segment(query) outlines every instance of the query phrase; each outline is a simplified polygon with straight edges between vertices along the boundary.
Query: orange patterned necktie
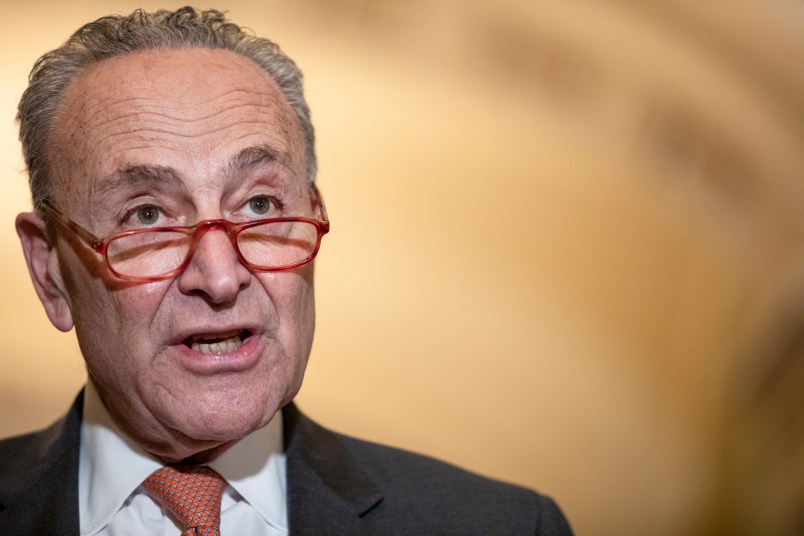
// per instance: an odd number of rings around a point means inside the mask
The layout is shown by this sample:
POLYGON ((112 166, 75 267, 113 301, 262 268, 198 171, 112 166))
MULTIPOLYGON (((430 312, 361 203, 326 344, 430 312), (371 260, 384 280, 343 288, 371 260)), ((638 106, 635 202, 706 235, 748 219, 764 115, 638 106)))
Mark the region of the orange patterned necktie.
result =
POLYGON ((182 536, 220 536, 221 498, 226 482, 217 472, 206 467, 180 467, 164 466, 153 473, 142 483, 151 496, 163 504, 185 527, 182 536))

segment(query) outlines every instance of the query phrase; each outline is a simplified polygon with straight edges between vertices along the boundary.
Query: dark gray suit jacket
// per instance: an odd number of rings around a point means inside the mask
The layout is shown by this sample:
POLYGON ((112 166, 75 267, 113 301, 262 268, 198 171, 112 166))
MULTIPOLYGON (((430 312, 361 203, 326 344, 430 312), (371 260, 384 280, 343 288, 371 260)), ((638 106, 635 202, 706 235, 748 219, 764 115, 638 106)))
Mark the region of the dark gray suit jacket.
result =
MULTIPOLYGON (((556 535, 571 534, 570 528, 556 505, 548 498, 528 490, 486 479, 423 456, 354 439, 326 430, 304 416, 292 403, 283 410, 287 461, 288 511, 291 534, 296 535, 556 535)), ((73 535, 79 533, 78 492, 79 441, 83 398, 82 393, 65 417, 43 431, 0 441, 0 535, 73 535)))

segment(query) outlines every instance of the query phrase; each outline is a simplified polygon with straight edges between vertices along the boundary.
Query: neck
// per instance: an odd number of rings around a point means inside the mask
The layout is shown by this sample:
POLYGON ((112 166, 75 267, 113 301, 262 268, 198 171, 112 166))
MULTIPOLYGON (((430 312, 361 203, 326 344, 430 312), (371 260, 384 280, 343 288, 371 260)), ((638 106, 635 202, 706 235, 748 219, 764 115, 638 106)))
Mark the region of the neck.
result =
POLYGON ((106 402, 103 391, 90 381, 91 387, 95 392, 119 431, 140 448, 161 462, 167 465, 201 465, 209 463, 215 459, 238 442, 240 438, 230 439, 199 439, 191 437, 178 430, 158 424, 148 427, 136 427, 131 423, 142 422, 142 417, 120 412, 119 408, 106 402))
POLYGON ((222 454, 238 441, 234 440, 207 449, 196 452, 187 456, 182 456, 182 453, 178 453, 172 452, 168 453, 150 450, 143 445, 143 448, 166 465, 204 465, 209 463, 222 454))

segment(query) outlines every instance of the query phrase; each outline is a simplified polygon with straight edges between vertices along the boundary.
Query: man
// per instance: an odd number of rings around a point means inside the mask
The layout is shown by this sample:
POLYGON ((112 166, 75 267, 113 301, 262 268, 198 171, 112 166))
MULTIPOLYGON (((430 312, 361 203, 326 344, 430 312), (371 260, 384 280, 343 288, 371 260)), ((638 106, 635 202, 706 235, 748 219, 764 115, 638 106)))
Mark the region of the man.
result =
POLYGON ((105 17, 80 29, 65 45, 38 60, 20 104, 18 118, 35 211, 18 215, 16 224, 33 283, 51 322, 60 330, 75 328, 90 380, 66 417, 45 431, 0 442, 0 534, 570 534, 569 527, 553 501, 534 492, 487 480, 427 458, 333 434, 301 415, 291 403, 301 384, 314 332, 313 259, 329 226, 323 201, 314 184, 316 169, 313 131, 298 69, 273 43, 248 35, 217 12, 184 8, 175 12, 135 13, 127 17, 105 17))

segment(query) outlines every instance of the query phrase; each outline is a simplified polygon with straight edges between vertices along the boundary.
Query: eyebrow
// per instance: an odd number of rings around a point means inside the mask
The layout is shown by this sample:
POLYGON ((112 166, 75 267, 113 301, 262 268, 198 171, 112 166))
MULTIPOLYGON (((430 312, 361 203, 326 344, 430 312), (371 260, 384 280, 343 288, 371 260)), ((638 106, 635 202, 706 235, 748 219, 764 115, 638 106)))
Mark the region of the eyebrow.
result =
MULTIPOLYGON (((182 182, 180 173, 172 167, 153 165, 128 165, 114 172, 98 186, 99 193, 103 195, 113 192, 122 187, 146 187, 158 184, 173 187, 179 186, 182 182)), ((267 144, 245 147, 232 157, 223 167, 223 175, 228 178, 254 169, 261 166, 276 163, 293 172, 290 154, 267 144)))
POLYGON ((98 189, 101 195, 111 193, 122 187, 150 186, 157 184, 175 186, 181 183, 181 177, 175 169, 167 166, 141 165, 129 165, 117 170, 106 179, 99 184, 98 189))
POLYGON ((290 154, 267 144, 258 145, 247 147, 239 151, 228 163, 225 167, 225 174, 232 176, 268 164, 276 163, 292 171, 293 170, 290 154))

